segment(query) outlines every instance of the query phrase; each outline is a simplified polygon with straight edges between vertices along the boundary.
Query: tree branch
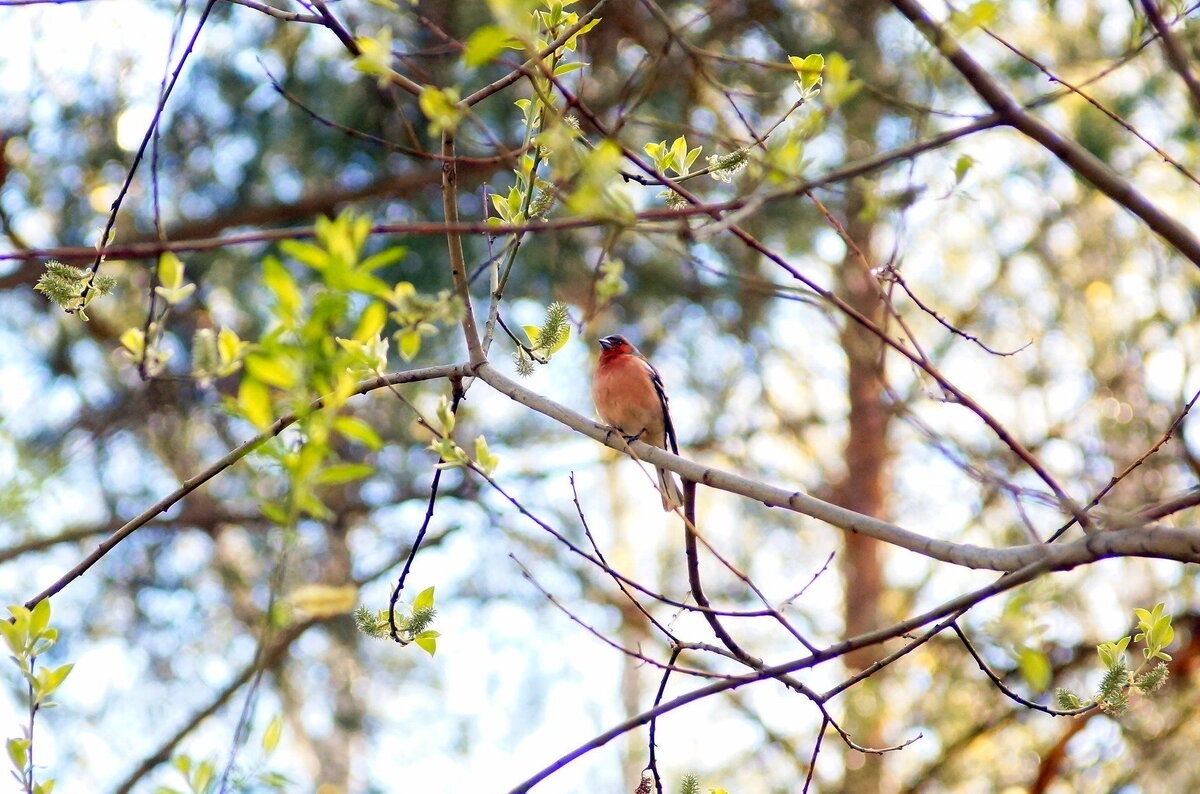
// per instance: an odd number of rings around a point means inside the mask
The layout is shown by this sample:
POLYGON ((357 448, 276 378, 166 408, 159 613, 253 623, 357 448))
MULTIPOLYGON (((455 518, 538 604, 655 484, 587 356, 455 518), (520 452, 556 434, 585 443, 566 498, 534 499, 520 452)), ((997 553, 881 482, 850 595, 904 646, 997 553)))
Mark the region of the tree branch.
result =
POLYGON ((1164 212, 1145 197, 1129 181, 1124 179, 1079 144, 1064 137, 1025 110, 995 82, 989 73, 963 49, 943 27, 933 20, 917 0, 890 0, 893 4, 963 76, 980 97, 1010 125, 1048 150, 1066 166, 1117 203, 1136 215, 1171 246, 1200 268, 1200 240, 1185 226, 1164 212))
MULTIPOLYGON (((682 458, 636 440, 629 446, 642 461, 674 471, 684 478, 757 501, 801 513, 847 531, 860 533, 933 559, 972 568, 1011 572, 1037 562, 1048 564, 1048 570, 1066 570, 1110 557, 1129 556, 1169 559, 1183 562, 1200 562, 1200 530, 1137 529, 1097 532, 1072 543, 1052 546, 1032 544, 995 549, 934 539, 873 517, 851 511, 799 491, 783 489, 682 458)), ((620 452, 625 450, 624 439, 613 437, 612 430, 519 385, 486 363, 474 369, 475 374, 498 391, 520 403, 620 452)))
POLYGON ((1141 0, 1141 4, 1149 21, 1159 36, 1169 64, 1185 83, 1194 112, 1200 116, 1200 82, 1190 69, 1186 54, 1167 24, 1153 0, 1141 0))
MULTIPOLYGON (((447 241, 449 252, 452 279, 455 290, 464 307, 462 326, 471 364, 476 364, 486 361, 486 355, 482 347, 474 315, 461 236, 454 231, 447 231, 447 241)), ((444 215, 447 227, 456 226, 459 220, 456 165, 454 161, 455 143, 454 132, 447 130, 442 134, 442 194, 444 215)))
POLYGON ((975 605, 995 595, 1023 584, 1051 570, 1042 561, 1001 577, 989 585, 951 600, 927 612, 888 627, 863 634, 832 646, 818 653, 763 669, 757 672, 713 683, 693 690, 632 717, 602 733, 557 759, 534 775, 510 790, 509 794, 523 794, 543 780, 576 759, 626 733, 648 723, 651 719, 691 703, 725 691, 812 667, 824 661, 838 657, 858 648, 876 644, 906 633, 975 605))

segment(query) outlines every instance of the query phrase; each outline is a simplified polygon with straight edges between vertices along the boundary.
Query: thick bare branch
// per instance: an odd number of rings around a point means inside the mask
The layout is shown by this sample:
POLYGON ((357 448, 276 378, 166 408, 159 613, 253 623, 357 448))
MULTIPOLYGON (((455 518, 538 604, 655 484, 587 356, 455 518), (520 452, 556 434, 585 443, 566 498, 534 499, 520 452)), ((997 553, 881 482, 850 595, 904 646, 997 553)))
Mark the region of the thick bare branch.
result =
MULTIPOLYGON (((765 505, 793 510, 850 532, 860 533, 933 559, 972 568, 1011 572, 1035 563, 1047 564, 1047 570, 1066 570, 1116 555, 1168 559, 1184 562, 1200 562, 1200 530, 1172 530, 1148 528, 1098 532, 1068 544, 1050 546, 1034 544, 995 549, 935 539, 876 518, 851 511, 799 491, 780 488, 682 458, 639 441, 629 445, 642 461, 672 470, 684 478, 717 489, 744 496, 765 505)), ((474 372, 492 387, 516 401, 614 449, 624 451, 626 443, 609 429, 516 383, 485 363, 474 372)))
POLYGON ((954 65, 981 98, 1010 125, 1044 147, 1074 172, 1142 220, 1168 243, 1200 268, 1200 240, 1184 225, 1166 213, 1137 190, 1132 183, 1120 176, 1081 145, 1066 138, 1026 110, 1001 88, 988 72, 963 49, 944 27, 939 24, 927 13, 918 0, 892 0, 893 5, 954 65))

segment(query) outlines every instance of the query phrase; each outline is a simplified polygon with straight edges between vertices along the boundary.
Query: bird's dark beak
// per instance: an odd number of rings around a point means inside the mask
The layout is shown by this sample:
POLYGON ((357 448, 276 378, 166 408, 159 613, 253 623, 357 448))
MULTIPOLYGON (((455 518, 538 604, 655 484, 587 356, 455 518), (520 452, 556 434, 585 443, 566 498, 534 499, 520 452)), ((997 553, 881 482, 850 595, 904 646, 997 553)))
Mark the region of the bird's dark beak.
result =
POLYGON ((600 338, 599 343, 602 349, 607 350, 611 349, 613 343, 611 337, 600 338))

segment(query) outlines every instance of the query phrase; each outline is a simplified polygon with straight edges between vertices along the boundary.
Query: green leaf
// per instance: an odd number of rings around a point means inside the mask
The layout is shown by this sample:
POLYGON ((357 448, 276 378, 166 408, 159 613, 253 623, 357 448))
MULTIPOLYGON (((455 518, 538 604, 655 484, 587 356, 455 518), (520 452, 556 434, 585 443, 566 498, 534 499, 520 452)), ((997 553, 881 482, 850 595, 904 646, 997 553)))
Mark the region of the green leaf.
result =
POLYGON ((24 654, 24 643, 20 631, 17 627, 6 620, 0 619, 0 632, 13 655, 21 658, 24 654))
POLYGON ((499 458, 490 451, 485 437, 481 435, 476 438, 476 461, 478 466, 485 474, 490 476, 495 470, 499 463, 499 458))
POLYGON ((356 463, 341 463, 329 466, 321 470, 314 479, 315 485, 338 485, 361 479, 370 475, 375 471, 374 467, 368 464, 356 463))
POLYGON ((183 285, 184 271, 184 265, 174 253, 168 251, 161 254, 157 272, 161 286, 155 287, 155 292, 169 304, 173 305, 181 302, 189 296, 195 289, 195 284, 183 285))
POLYGON ((52 670, 43 669, 39 673, 39 699, 47 697, 55 691, 65 680, 73 668, 73 663, 68 663, 52 670))
POLYGON ((8 608, 12 617, 14 626, 24 635, 30 635, 29 629, 31 618, 31 610, 21 605, 11 605, 8 608))
POLYGON ((266 429, 272 423, 272 410, 269 392, 267 386, 262 382, 252 377, 244 377, 239 387, 237 403, 239 408, 244 416, 259 429, 266 429))
POLYGON ((354 38, 360 54, 354 61, 353 68, 358 71, 378 77, 378 86, 385 87, 390 81, 392 73, 390 66, 392 58, 392 31, 388 28, 383 28, 374 36, 361 36, 354 38))
POLYGON ((262 502, 258 508, 267 519, 281 526, 287 525, 289 521, 286 510, 278 504, 273 502, 262 502))
POLYGON ((282 790, 289 786, 292 782, 286 775, 276 771, 266 771, 258 775, 258 780, 265 785, 276 790, 282 790))
POLYGON ((223 369, 231 366, 236 363, 249 343, 241 341, 236 332, 226 327, 222 327, 217 336, 217 346, 220 363, 223 369))
POLYGON ((453 88, 442 89, 431 85, 426 85, 422 89, 418 99, 419 106, 423 113, 430 122, 430 134, 439 135, 444 131, 455 130, 463 117, 463 110, 458 107, 459 98, 457 90, 453 88))
POLYGON ((141 362, 145 349, 145 338, 144 331, 140 328, 131 327, 122 333, 119 338, 119 342, 131 355, 135 362, 141 362))
POLYGON ((274 355, 254 354, 246 358, 245 363, 247 373, 263 383, 283 389, 289 389, 297 385, 298 379, 289 361, 280 355, 274 355))
POLYGON ((334 429, 344 437, 362 444, 372 450, 379 450, 383 445, 382 440, 373 428, 365 421, 357 417, 344 415, 336 418, 333 424, 334 429))
POLYGON ((30 744, 29 740, 21 738, 8 739, 6 746, 9 757, 15 769, 21 770, 25 770, 28 763, 28 749, 30 744))
POLYGON ((410 361, 419 353, 421 346, 421 333, 415 328, 408 328, 397 333, 396 337, 400 354, 405 361, 410 361))
POLYGON ((291 275, 277 259, 269 257, 263 262, 263 279, 276 298, 282 317, 295 321, 302 303, 302 297, 300 291, 291 275))
POLYGON ((591 64, 583 62, 571 62, 558 65, 553 71, 554 76, 561 76, 583 68, 591 64))
POLYGON ((436 414, 440 427, 442 436, 450 436, 453 432, 456 425, 456 417, 449 399, 444 395, 442 395, 436 410, 436 414))
POLYGON ((210 783, 213 779, 213 765, 207 761, 203 761, 195 767, 189 781, 193 791, 198 793, 206 792, 210 783))
POLYGON ((430 630, 419 634, 412 639, 421 649, 426 651, 431 656, 436 655, 437 639, 440 635, 438 632, 430 630))
POLYGON ((195 291, 196 284, 189 284, 175 289, 170 289, 160 286, 155 288, 155 293, 170 305, 175 305, 182 302, 195 291))
POLYGON ((378 301, 372 301, 364 310, 352 338, 361 342, 371 341, 381 332, 387 320, 388 310, 384 304, 378 301))
POLYGON ((431 586, 421 591, 415 598, 413 604, 413 611, 415 612, 419 610, 431 608, 435 605, 435 586, 431 586))
POLYGON ((975 163, 975 159, 967 155, 962 155, 955 161, 954 171, 956 184, 960 184, 975 163))
POLYGON ((1052 667, 1047 657, 1042 653, 1032 648, 1022 648, 1019 653, 1018 660, 1018 665, 1022 675, 1033 690, 1039 692, 1043 691, 1049 686, 1052 675, 1052 667))
POLYGON ((275 715, 270 721, 262 737, 261 744, 262 749, 268 754, 272 753, 275 749, 279 741, 282 731, 282 715, 275 715))
POLYGON ((160 255, 157 273, 160 284, 170 290, 176 290, 183 284, 184 266, 180 259, 173 252, 167 251, 160 255))
POLYGON ((799 81, 802 92, 807 92, 820 85, 824 66, 824 56, 815 53, 802 58, 794 56, 789 56, 789 61, 800 79, 799 81))
POLYGON ((51 606, 49 598, 45 598, 38 602, 32 610, 30 617, 29 631, 30 635, 35 637, 40 636, 49 624, 51 613, 51 606))
POLYGON ((489 62, 516 41, 506 31, 496 26, 489 25, 476 29, 466 41, 463 51, 463 58, 466 65, 472 68, 476 68, 489 62))
POLYGON ((279 248, 294 259, 306 265, 319 272, 324 272, 332 263, 329 252, 313 244, 295 240, 282 240, 279 248))
POLYGON ((358 265, 358 269, 365 272, 371 272, 382 267, 392 264, 404 258, 408 254, 408 249, 403 246, 394 246, 388 248, 365 259, 358 265))

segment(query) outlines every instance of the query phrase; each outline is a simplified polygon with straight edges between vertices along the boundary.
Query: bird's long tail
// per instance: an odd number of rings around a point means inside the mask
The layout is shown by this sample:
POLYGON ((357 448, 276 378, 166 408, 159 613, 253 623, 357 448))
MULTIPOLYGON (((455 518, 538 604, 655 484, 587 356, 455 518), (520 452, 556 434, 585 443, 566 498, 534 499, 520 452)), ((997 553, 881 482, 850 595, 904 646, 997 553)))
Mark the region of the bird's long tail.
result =
POLYGON ((662 468, 657 468, 660 494, 664 511, 670 511, 683 506, 683 496, 676 478, 670 471, 662 468))

